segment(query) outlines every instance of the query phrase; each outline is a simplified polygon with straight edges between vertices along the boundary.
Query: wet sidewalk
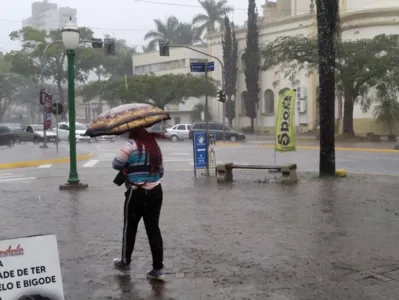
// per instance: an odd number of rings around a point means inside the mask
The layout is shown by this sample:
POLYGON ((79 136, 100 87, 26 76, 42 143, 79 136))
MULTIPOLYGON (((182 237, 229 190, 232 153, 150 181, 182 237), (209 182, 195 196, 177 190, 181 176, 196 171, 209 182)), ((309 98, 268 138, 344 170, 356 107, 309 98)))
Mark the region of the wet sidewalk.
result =
POLYGON ((164 204, 161 217, 161 229, 164 237, 166 271, 168 275, 166 284, 149 283, 143 276, 151 266, 150 252, 144 228, 140 225, 130 277, 122 275, 112 269, 112 259, 120 254, 122 223, 123 189, 112 185, 113 174, 96 174, 87 191, 79 193, 62 193, 58 190, 59 178, 36 181, 34 190, 29 186, 1 185, 0 238, 55 232, 58 238, 65 293, 70 300, 99 299, 254 299, 293 300, 355 299, 364 300, 396 299, 399 292, 399 204, 397 200, 397 177, 369 177, 357 176, 339 180, 319 181, 312 175, 301 175, 300 183, 293 186, 283 186, 273 183, 255 183, 261 174, 237 172, 235 184, 221 186, 212 181, 190 178, 191 174, 184 172, 167 174, 164 183, 164 204))

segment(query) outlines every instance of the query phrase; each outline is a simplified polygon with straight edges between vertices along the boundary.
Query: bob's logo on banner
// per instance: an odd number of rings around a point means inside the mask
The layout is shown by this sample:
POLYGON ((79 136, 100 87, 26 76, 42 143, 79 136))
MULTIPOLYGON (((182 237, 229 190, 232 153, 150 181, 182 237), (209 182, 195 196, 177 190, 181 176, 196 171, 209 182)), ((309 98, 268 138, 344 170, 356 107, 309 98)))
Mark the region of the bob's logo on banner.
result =
POLYGON ((278 104, 278 108, 276 124, 276 137, 275 150, 281 152, 295 151, 296 149, 295 123, 294 121, 295 113, 295 102, 296 94, 295 90, 286 90, 281 96, 278 104))
POLYGON ((4 250, 0 250, 0 258, 3 257, 14 256, 18 255, 22 255, 24 254, 24 250, 19 244, 15 247, 14 247, 10 245, 9 246, 8 248, 4 250))

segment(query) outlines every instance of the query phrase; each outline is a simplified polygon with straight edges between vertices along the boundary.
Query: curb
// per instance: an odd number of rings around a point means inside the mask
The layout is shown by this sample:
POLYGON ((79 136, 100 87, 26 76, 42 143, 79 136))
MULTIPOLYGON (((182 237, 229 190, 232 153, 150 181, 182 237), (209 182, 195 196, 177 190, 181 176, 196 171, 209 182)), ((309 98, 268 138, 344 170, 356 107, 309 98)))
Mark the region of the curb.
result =
MULTIPOLYGON (((340 151, 344 151, 361 152, 365 152, 384 153, 399 153, 399 150, 391 149, 370 148, 360 148, 340 147, 335 147, 335 150, 340 151)), ((297 149, 312 150, 319 150, 319 146, 297 146, 297 149)), ((264 148, 273 148, 276 146, 273 144, 260 144, 257 146, 264 148)))
MULTIPOLYGON (((0 164, 0 169, 7 169, 22 168, 38 166, 48 164, 57 164, 69 162, 69 157, 65 157, 61 158, 57 158, 47 159, 42 160, 30 161, 14 162, 10 163, 0 164)), ((93 151, 89 153, 80 155, 77 155, 76 160, 79 161, 86 160, 92 158, 94 155, 93 151)))

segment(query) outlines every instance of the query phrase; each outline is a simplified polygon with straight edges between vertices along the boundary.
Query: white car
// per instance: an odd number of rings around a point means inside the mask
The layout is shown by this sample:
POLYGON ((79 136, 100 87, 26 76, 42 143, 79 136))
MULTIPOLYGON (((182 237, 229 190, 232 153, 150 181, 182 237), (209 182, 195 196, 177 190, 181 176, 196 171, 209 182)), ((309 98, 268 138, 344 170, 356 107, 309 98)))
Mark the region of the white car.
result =
POLYGON ((189 139, 189 133, 192 126, 191 124, 177 124, 171 128, 166 128, 167 132, 165 135, 166 137, 174 142, 176 142, 179 140, 189 139))
POLYGON ((94 138, 95 141, 98 142, 106 141, 111 142, 115 142, 116 138, 116 136, 114 135, 106 135, 104 136, 99 136, 94 138))
MULTIPOLYGON (((86 125, 80 123, 76 123, 75 125, 75 129, 76 141, 79 142, 79 141, 92 142, 92 138, 88 136, 83 136, 87 129, 86 125)), ((58 137, 60 141, 69 141, 69 135, 70 131, 69 124, 70 123, 64 122, 58 124, 58 137)))

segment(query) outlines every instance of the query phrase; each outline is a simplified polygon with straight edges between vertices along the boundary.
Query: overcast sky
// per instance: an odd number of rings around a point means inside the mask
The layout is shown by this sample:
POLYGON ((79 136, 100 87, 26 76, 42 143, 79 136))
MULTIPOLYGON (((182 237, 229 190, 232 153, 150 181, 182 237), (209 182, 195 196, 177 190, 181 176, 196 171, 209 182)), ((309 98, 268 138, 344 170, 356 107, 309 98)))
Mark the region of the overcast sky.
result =
MULTIPOLYGON (((50 1, 48 2, 56 3, 60 6, 68 6, 72 8, 77 8, 78 26, 86 26, 92 28, 98 37, 103 37, 105 33, 113 35, 117 38, 125 39, 129 45, 139 45, 140 50, 142 45, 147 43, 142 38, 147 31, 154 29, 153 19, 158 18, 163 19, 172 14, 182 21, 190 22, 194 16, 203 11, 198 5, 197 0, 113 0, 66 0, 50 1), (159 3, 176 3, 176 5, 164 5, 159 3)), ((31 16, 31 3, 38 1, 28 0, 2 0, 0 14, 0 51, 8 51, 12 49, 18 49, 19 45, 15 42, 11 42, 8 36, 11 31, 20 29, 22 26, 22 20, 31 16)), ((247 0, 228 0, 230 6, 235 8, 232 18, 238 24, 242 24, 246 21, 247 7, 247 0)), ((265 1, 263 0, 258 0, 257 3, 259 10, 265 1)))

